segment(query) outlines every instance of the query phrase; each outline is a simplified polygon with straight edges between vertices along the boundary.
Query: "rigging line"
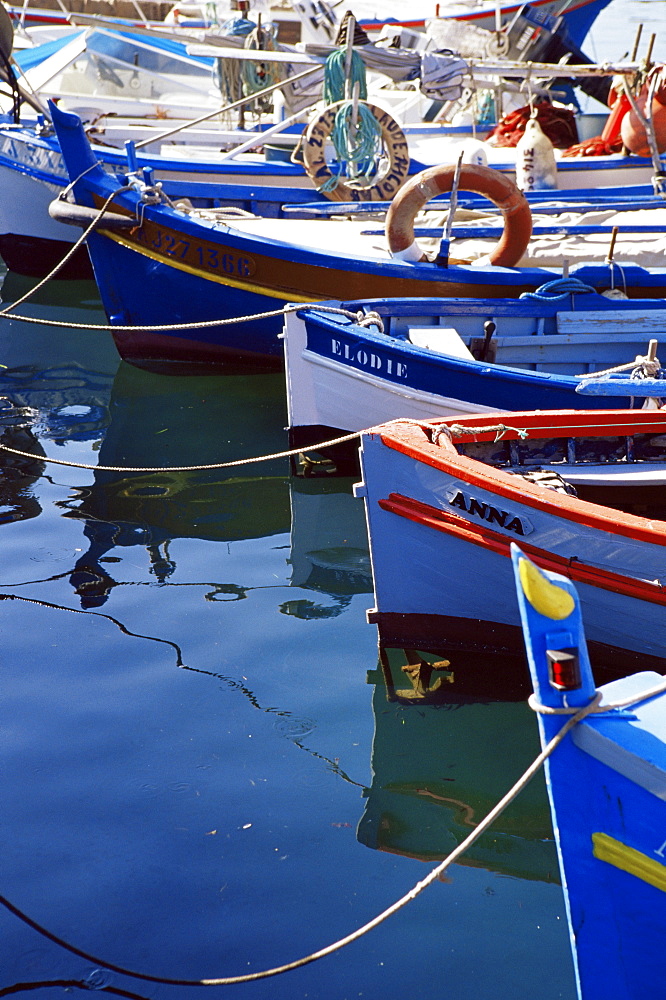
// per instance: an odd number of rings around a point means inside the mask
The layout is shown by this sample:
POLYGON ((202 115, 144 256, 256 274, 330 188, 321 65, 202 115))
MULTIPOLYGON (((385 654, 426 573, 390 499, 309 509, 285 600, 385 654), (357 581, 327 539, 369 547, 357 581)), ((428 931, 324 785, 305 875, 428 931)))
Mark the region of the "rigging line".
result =
POLYGON ((178 667, 186 667, 183 661, 182 652, 178 644, 173 641, 159 637, 133 632, 119 620, 108 614, 82 609, 72 608, 39 599, 25 597, 21 595, 5 594, 0 593, 0 600, 15 600, 57 610, 66 611, 75 614, 91 615, 106 619, 118 627, 122 633, 128 636, 166 644, 175 651, 178 667))
POLYGON ((346 936, 313 953, 285 964, 256 972, 235 976, 193 980, 159 976, 135 971, 99 958, 71 944, 39 924, 7 899, 4 895, 0 895, 0 903, 14 915, 40 934, 66 950, 94 964, 119 974, 144 981, 168 985, 191 986, 213 986, 232 985, 270 978, 312 963, 337 951, 357 940, 392 916, 438 879, 449 866, 467 851, 505 810, 535 775, 571 729, 598 706, 602 693, 597 693, 590 703, 572 715, 512 787, 469 835, 439 864, 422 880, 389 907, 357 929, 346 936))
POLYGON ((11 310, 28 300, 60 271, 79 248, 102 217, 113 199, 119 194, 128 190, 129 184, 114 190, 105 200, 97 215, 57 265, 40 281, 32 288, 17 300, 0 311, 0 318, 6 317, 20 319, 24 317, 12 317, 11 310))

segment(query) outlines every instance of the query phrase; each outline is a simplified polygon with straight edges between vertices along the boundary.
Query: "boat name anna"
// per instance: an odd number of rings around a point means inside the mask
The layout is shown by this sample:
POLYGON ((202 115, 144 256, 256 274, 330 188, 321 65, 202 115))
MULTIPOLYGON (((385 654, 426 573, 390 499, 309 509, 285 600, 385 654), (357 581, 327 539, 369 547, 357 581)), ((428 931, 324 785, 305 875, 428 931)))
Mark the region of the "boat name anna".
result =
POLYGON ((490 524, 495 524, 520 536, 525 536, 534 530, 532 525, 528 519, 494 506, 487 502, 479 500, 473 496, 457 488, 453 488, 445 493, 451 506, 470 515, 481 519, 490 524))
POLYGON ((389 357, 383 358, 379 355, 362 347, 357 347, 333 338, 331 342, 331 353, 333 357, 338 357, 351 362, 362 368, 368 368, 378 372, 385 370, 386 374, 401 379, 407 379, 407 366, 402 362, 389 357))
POLYGON ((67 172, 60 151, 51 150, 29 143, 20 141, 12 137, 3 136, 0 140, 0 157, 10 162, 10 169, 25 167, 38 171, 42 171, 51 175, 50 180, 56 177, 68 180, 67 172))

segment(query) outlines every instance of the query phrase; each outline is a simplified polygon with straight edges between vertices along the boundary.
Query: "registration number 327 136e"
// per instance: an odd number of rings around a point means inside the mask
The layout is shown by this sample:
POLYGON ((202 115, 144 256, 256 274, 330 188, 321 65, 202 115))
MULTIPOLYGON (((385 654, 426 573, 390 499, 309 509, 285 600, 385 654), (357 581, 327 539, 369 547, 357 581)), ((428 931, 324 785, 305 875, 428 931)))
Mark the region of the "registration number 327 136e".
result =
POLYGON ((175 260, 207 270, 238 277, 249 277, 255 272, 256 266, 252 258, 197 241, 186 239, 160 229, 146 232, 142 229, 136 235, 141 244, 175 260))

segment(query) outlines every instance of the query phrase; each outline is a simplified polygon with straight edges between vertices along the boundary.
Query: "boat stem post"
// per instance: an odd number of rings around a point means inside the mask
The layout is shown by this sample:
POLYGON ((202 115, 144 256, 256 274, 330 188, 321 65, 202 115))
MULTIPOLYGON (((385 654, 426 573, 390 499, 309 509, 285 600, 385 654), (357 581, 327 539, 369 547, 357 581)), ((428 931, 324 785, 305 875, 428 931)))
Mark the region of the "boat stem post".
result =
POLYGON ((615 243, 617 238, 618 232, 619 231, 617 226, 612 228, 610 245, 607 256, 605 260, 606 265, 610 268, 611 274, 611 290, 614 290, 614 276, 613 259, 615 243))
POLYGON ((444 267, 448 267, 450 242, 454 218, 457 208, 459 184, 464 151, 460 151, 453 179, 450 198, 449 213, 447 218, 443 236, 435 262, 440 266, 444 267))
POLYGON ((125 145, 129 173, 136 173, 138 170, 138 163, 137 161, 135 144, 133 140, 126 140, 125 145))
POLYGON ((352 100, 352 87, 351 74, 354 38, 356 23, 355 17, 350 13, 347 20, 347 29, 345 63, 345 100, 352 100))

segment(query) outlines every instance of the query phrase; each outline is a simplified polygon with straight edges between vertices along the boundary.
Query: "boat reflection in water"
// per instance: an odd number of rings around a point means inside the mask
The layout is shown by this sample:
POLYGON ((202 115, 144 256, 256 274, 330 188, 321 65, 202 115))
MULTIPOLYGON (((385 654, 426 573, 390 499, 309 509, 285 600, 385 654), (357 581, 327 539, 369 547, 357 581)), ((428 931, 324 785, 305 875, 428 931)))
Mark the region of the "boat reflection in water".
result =
POLYGON ((31 488, 44 471, 44 463, 40 460, 44 453, 42 447, 30 428, 31 412, 16 403, 11 397, 0 396, 0 444, 22 451, 34 453, 35 457, 34 461, 4 453, 0 470, 0 524, 4 524, 36 517, 41 513, 41 505, 31 488))
POLYGON ((295 599, 282 606, 283 612, 302 618, 320 618, 336 616, 349 605, 356 594, 372 594, 372 581, 364 509, 352 493, 353 480, 335 476, 330 479, 304 479, 292 478, 290 482, 291 504, 291 586, 322 593, 333 599, 331 604, 316 604, 309 599, 295 599))
POLYGON ((224 541, 270 535, 289 530, 288 463, 284 459, 227 468, 167 472, 167 468, 218 464, 284 449, 284 390, 280 376, 191 377, 169 377, 152 374, 121 363, 114 379, 109 402, 110 421, 98 453, 99 464, 119 471, 96 470, 93 485, 74 490, 71 498, 61 504, 68 508, 65 516, 84 520, 88 548, 78 559, 70 579, 85 608, 102 606, 116 582, 105 565, 121 560, 108 554, 116 547, 140 546, 146 549, 150 572, 160 583, 168 579, 177 568, 168 546, 177 537, 224 541), (123 472, 126 467, 166 469, 153 472, 123 472))
MULTIPOLYGON (((108 421, 108 402, 113 373, 119 362, 111 341, 82 330, 59 330, 55 336, 52 328, 25 323, 11 318, 3 319, 0 346, 0 442, 9 447, 43 456, 45 452, 39 440, 49 439, 59 445, 72 441, 96 441, 103 435, 108 421)), ((30 301, 17 310, 20 314, 84 324, 105 321, 93 282, 69 283, 67 288, 56 282, 37 291, 30 301)), ((46 464, 4 452, 2 456, 0 475, 0 523, 33 518, 41 514, 41 507, 31 487, 46 470, 46 464)), ((2 303, 15 301, 29 291, 35 282, 8 272, 2 282, 2 303)))
MULTIPOLYGON (((93 485, 73 489, 71 496, 58 504, 66 508, 65 517, 83 520, 87 548, 77 560, 69 579, 84 608, 101 607, 117 584, 110 566, 122 560, 112 550, 136 545, 146 549, 149 573, 160 584, 174 577, 176 566, 172 542, 180 538, 227 542, 291 533, 291 585, 331 596, 333 603, 314 604, 310 598, 285 602, 281 609, 286 614, 304 618, 331 617, 347 607, 355 593, 372 593, 363 505, 352 496, 350 479, 291 479, 286 457, 227 468, 184 471, 122 472, 125 467, 153 468, 218 464, 286 449, 284 380, 281 375, 182 377, 158 375, 121 363, 114 379, 108 406, 110 419, 98 451, 99 466, 116 467, 119 471, 95 470, 93 485)), ((214 583, 217 594, 242 597, 242 588, 236 583, 214 583)))
MULTIPOLYGON (((464 663, 463 653, 452 653, 449 662, 416 651, 381 648, 378 668, 367 679, 374 684, 373 703, 375 726, 372 756, 372 785, 366 792, 365 810, 357 828, 357 839, 368 847, 429 862, 441 860, 463 841, 526 769, 540 750, 533 713, 525 703, 526 668, 505 673, 495 657, 488 661, 483 683, 479 671, 464 663)), ((539 775, 457 863, 520 878, 559 883, 559 874, 545 785, 539 775)))

